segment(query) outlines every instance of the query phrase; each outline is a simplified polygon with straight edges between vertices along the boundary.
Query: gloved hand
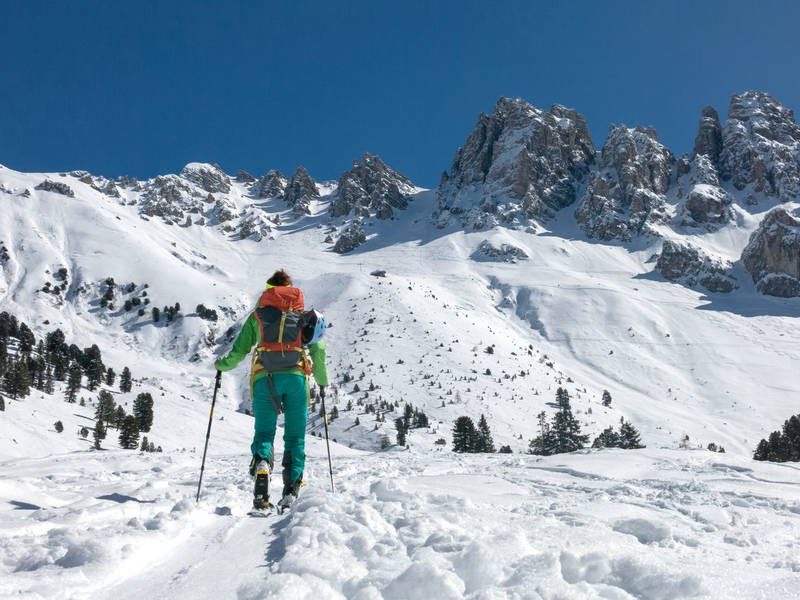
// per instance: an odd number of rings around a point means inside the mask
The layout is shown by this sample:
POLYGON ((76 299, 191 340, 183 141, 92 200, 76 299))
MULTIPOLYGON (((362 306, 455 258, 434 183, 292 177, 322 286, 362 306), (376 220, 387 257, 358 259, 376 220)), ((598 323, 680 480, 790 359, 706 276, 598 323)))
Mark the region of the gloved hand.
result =
POLYGON ((324 400, 326 396, 325 392, 326 386, 319 386, 319 395, 322 400, 324 400))

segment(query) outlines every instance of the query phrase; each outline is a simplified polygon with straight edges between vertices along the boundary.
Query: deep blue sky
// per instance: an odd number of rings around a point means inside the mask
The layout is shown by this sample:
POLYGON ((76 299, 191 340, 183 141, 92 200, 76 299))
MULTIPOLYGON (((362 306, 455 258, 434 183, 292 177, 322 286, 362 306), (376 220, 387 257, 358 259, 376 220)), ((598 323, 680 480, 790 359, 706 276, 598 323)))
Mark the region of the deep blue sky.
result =
POLYGON ((730 95, 748 89, 767 90, 786 105, 800 110, 800 3, 787 0, 704 2, 589 2, 353 1, 333 2, 185 1, 38 1, 0 0, 0 163, 22 171, 55 171, 82 168, 98 174, 146 177, 176 171, 189 161, 217 162, 229 173, 241 168, 258 175, 273 167, 289 173, 301 163, 318 179, 336 178, 364 151, 377 153, 420 185, 434 186, 471 130, 480 111, 489 112, 499 96, 520 96, 542 108, 557 102, 577 109, 587 117, 596 146, 602 145, 609 123, 654 124, 664 142, 677 153, 691 149, 701 107, 711 103, 724 117, 730 95))

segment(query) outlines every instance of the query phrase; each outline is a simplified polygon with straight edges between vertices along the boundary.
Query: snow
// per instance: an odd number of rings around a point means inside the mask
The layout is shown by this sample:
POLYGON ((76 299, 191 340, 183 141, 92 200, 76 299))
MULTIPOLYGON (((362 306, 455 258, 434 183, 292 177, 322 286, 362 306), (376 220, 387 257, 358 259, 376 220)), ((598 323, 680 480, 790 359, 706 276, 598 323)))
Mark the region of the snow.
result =
MULTIPOLYGON (((218 225, 181 227, 138 213, 139 193, 125 187, 122 199, 109 198, 74 178, 1 170, 0 238, 11 258, 0 266, 0 306, 29 324, 38 338, 58 326, 80 347, 98 343, 107 366, 132 368, 134 391, 114 396, 129 409, 137 392, 152 392, 156 405, 151 440, 165 449, 161 455, 118 450, 113 429, 100 452, 76 432, 91 424, 97 392, 80 391, 88 406, 64 403, 62 392, 7 401, 0 424, 0 597, 39 598, 481 598, 793 598, 800 583, 800 493, 797 464, 758 464, 749 458, 757 442, 797 411, 800 329, 798 300, 764 297, 741 275, 741 289, 730 295, 706 294, 653 277, 650 260, 661 242, 646 239, 624 246, 585 239, 568 210, 537 230, 498 229, 478 232, 436 228, 429 218, 435 204, 432 192, 419 191, 402 220, 366 226, 370 241, 348 256, 326 252, 327 208, 336 185, 325 182, 309 216, 296 217, 278 200, 256 201, 238 181, 226 197, 236 219, 281 216, 268 239, 242 239, 218 225), (330 425, 337 494, 329 493, 324 439, 309 436, 307 482, 291 514, 263 519, 246 518, 252 484, 246 473, 252 420, 240 410, 249 407, 245 366, 225 375, 216 406, 201 503, 193 503, 211 396, 214 358, 224 352, 272 270, 287 267, 305 293, 309 305, 323 310, 333 324, 328 337, 332 387, 329 400, 342 415, 330 425), (536 431, 536 413, 552 411, 553 392, 561 385, 569 390, 577 417, 592 437, 624 416, 641 430, 647 450, 590 450, 545 459, 522 454, 536 431), (181 303, 184 315, 168 326, 120 309, 102 310, 97 302, 107 276, 146 288, 154 306, 181 303), (410 402, 430 415, 431 427, 410 431, 409 450, 379 448, 383 434, 394 440, 393 411, 382 424, 357 405, 372 381, 376 387, 365 399, 410 402), (512 455, 460 456, 448 451, 453 419, 486 414, 496 445, 510 444, 512 455), (483 241, 520 248, 529 258, 516 264, 470 259, 483 241), (69 271, 69 285, 61 300, 40 290, 62 265, 69 271), (34 189, 45 177, 70 183, 75 199, 34 189), (219 311, 219 323, 203 321, 193 313, 199 302, 219 311), (710 441, 725 446, 725 455, 702 450, 710 441), (614 397, 610 408, 599 404, 604 388, 614 397), (690 437, 689 449, 677 449, 684 434, 690 437)), ((691 238, 711 254, 735 260, 763 215, 736 207, 738 222, 691 238)), ((319 435, 323 420, 312 414, 308 429, 319 435)))
POLYGON ((206 471, 207 486, 198 506, 193 499, 199 457, 192 453, 150 455, 119 451, 67 454, 43 460, 26 459, 2 463, 0 530, 0 596, 40 598, 238 597, 357 598, 718 598, 793 597, 800 582, 800 506, 796 466, 759 463, 692 450, 590 451, 557 457, 420 455, 409 452, 371 453, 335 450, 334 463, 338 493, 328 491, 324 442, 311 439, 309 481, 289 514, 262 519, 247 518, 250 483, 242 454, 212 456, 206 471))

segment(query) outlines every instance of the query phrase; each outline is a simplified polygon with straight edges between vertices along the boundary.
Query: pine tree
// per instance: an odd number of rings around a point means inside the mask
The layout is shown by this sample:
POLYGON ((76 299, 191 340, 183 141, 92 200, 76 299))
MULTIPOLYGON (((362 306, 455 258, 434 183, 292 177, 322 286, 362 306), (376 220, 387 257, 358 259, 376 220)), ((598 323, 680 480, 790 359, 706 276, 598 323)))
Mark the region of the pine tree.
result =
POLYGON ((27 366, 24 360, 18 360, 10 364, 3 378, 4 388, 6 392, 12 399, 23 398, 27 397, 30 393, 31 379, 27 366))
POLYGON ((62 433, 64 428, 63 423, 59 420, 54 423, 54 427, 56 432, 58 433, 62 433))
POLYGON ((116 374, 113 368, 108 368, 106 372, 105 382, 107 386, 111 387, 115 384, 116 374))
POLYGON ((0 394, 0 412, 6 411, 5 410, 5 403, 4 399, 0 394))
POLYGON ((397 430, 397 445, 403 447, 406 445, 406 441, 407 429, 406 424, 404 418, 400 417, 395 420, 395 426, 397 430))
POLYGON ((136 419, 131 415, 126 415, 119 426, 119 443, 122 448, 127 449, 138 449, 139 431, 136 423, 136 419))
POLYGON ((609 426, 601 432, 601 434, 593 441, 592 446, 594 448, 606 448, 619 447, 620 441, 620 437, 613 427, 609 426))
POLYGON ((19 352, 25 354, 29 354, 33 349, 36 343, 34 335, 27 325, 23 322, 20 322, 18 330, 17 337, 19 341, 19 352))
POLYGON ((403 418, 405 423, 406 430, 408 430, 412 423, 412 419, 414 414, 414 410, 412 405, 406 403, 404 409, 404 414, 403 418))
POLYGON ((83 361, 82 365, 86 374, 87 380, 87 389, 93 392, 103 380, 105 372, 105 367, 102 361, 101 352, 97 345, 93 345, 89 348, 84 349, 83 356, 83 361))
POLYGON ((630 423, 621 418, 621 422, 619 434, 619 447, 625 449, 638 449, 646 447, 641 442, 640 435, 637 429, 630 423))
POLYGON ((82 376, 82 372, 80 367, 77 363, 73 363, 69 370, 69 374, 67 382, 65 397, 68 402, 73 403, 75 402, 77 394, 81 387, 82 376))
POLYGON ((81 429, 79 431, 80 436, 85 439, 88 437, 88 429, 84 426, 85 427, 81 427, 81 429))
POLYGON ((542 455, 547 456, 553 454, 553 449, 554 445, 553 436, 546 418, 546 414, 543 410, 537 416, 539 431, 539 435, 531 440, 529 446, 529 453, 536 455, 542 455))
POLYGON ((127 365, 123 370, 120 379, 120 392, 126 393, 130 392, 132 388, 132 378, 131 373, 127 365))
POLYGON ((133 405, 133 414, 136 419, 138 428, 142 432, 149 432, 153 422, 153 399, 150 393, 145 392, 137 395, 133 405))
POLYGON ((160 320, 160 309, 157 307, 153 307, 152 310, 152 319, 154 323, 158 323, 160 320))
POLYGON ((753 459, 759 461, 764 461, 768 460, 769 445, 766 439, 761 439, 756 449, 754 454, 753 459))
POLYGON ((478 433, 471 418, 467 416, 461 416, 456 419, 453 430, 453 452, 466 453, 475 452, 478 433))
POLYGON ((502 454, 511 454, 512 452, 510 445, 504 445, 499 448, 498 452, 502 454))
POLYGON ((116 411, 116 404, 113 395, 109 392, 105 390, 101 390, 98 395, 98 403, 95 418, 100 419, 105 423, 110 423, 114 422, 116 411))
POLYGON ((489 426, 483 414, 481 414, 478 426, 478 434, 476 452, 489 453, 495 453, 495 448, 489 426))
POLYGON ((785 421, 782 430, 782 436, 787 449, 787 461, 800 461, 800 414, 792 417, 785 421))
POLYGON ((583 448, 588 439, 588 435, 582 435, 580 425, 572 413, 568 391, 562 388, 558 388, 556 395, 556 399, 559 405, 559 409, 554 416, 551 428, 553 436, 554 448, 554 453, 562 453, 571 452, 583 448))
POLYGON ((608 390, 604 390, 602 396, 602 405, 606 407, 610 407, 612 400, 612 398, 608 390))
MULTIPOLYGON (((115 427, 119 430, 122 426, 127 416, 125 411, 122 405, 118 405, 114 414, 114 418, 113 420, 115 427)), ((137 429, 138 431, 138 424, 137 429)))
POLYGON ((49 395, 53 394, 55 390, 54 383, 54 378, 53 371, 48 367, 45 378, 44 388, 44 392, 49 395))
POLYGON ((338 407, 334 405, 331 411, 330 417, 330 421, 332 421, 336 419, 338 419, 339 415, 338 407))
POLYGON ((93 435, 94 441, 94 446, 97 450, 101 448, 101 441, 106 438, 107 432, 106 428, 102 420, 98 419, 95 424, 93 435))
POLYGON ((143 452, 148 452, 149 450, 149 444, 147 436, 143 436, 142 439, 140 447, 140 451, 143 452))
POLYGON ((357 417, 356 416, 354 423, 355 426, 359 426, 360 424, 360 419, 357 417))

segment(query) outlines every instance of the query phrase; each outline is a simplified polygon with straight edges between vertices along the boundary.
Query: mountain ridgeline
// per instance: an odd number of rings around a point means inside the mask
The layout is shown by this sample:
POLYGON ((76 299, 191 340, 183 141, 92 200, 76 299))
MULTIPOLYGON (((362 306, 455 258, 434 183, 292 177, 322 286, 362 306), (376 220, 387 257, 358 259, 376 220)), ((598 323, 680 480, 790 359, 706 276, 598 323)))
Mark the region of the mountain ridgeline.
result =
MULTIPOLYGON (((568 223, 572 218, 585 236, 600 243, 625 244, 644 239, 658 252, 653 266, 659 277, 714 292, 731 292, 740 287, 737 264, 748 273, 760 293, 784 297, 800 296, 800 129, 792 111, 764 92, 749 91, 732 97, 724 124, 713 107, 702 108, 693 152, 677 157, 663 145, 653 127, 612 125, 600 151, 596 149, 584 116, 559 104, 543 111, 520 99, 500 98, 490 116, 483 113, 441 179, 430 214, 439 229, 486 230, 497 227, 538 232, 552 222, 568 223), (748 238, 725 255, 711 239, 725 231, 745 231, 748 238)), ((325 243, 332 252, 348 254, 380 235, 380 222, 400 219, 422 189, 374 155, 367 153, 336 181, 316 182, 302 165, 289 177, 274 169, 257 178, 241 170, 233 178, 211 163, 190 163, 180 172, 143 181, 124 176, 113 180, 80 171, 45 176, 34 188, 12 189, 0 182, 0 192, 28 197, 43 192, 81 198, 86 197, 85 188, 136 208, 142 217, 181 227, 213 227, 232 240, 269 240, 286 219, 327 216, 325 243)), ((487 241, 473 256, 478 260, 524 261, 524 251, 511 245, 496 250, 487 241)))

